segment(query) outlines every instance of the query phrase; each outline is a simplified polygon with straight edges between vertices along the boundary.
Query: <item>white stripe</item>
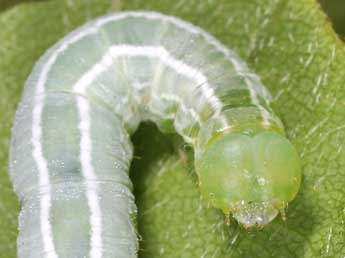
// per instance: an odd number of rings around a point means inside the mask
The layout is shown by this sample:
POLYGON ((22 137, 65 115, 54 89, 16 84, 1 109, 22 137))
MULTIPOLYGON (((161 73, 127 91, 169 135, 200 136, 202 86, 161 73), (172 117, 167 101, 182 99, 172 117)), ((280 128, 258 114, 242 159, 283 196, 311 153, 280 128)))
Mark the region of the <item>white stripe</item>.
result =
POLYGON ((51 223, 49 219, 50 215, 51 201, 51 191, 49 173, 47 162, 43 155, 42 148, 42 128, 41 126, 42 114, 44 103, 45 84, 47 80, 49 71, 54 64, 58 56, 72 44, 76 42, 91 32, 96 32, 94 28, 81 32, 66 42, 64 42, 53 52, 44 66, 38 80, 35 92, 33 114, 32 131, 33 157, 38 169, 39 185, 41 186, 45 186, 46 192, 40 201, 40 224, 43 244, 43 248, 47 258, 58 258, 54 244, 51 223))
MULTIPOLYGON (((180 60, 178 60, 171 56, 169 52, 161 46, 144 46, 122 45, 114 45, 109 48, 98 63, 97 63, 78 80, 73 88, 78 93, 84 94, 86 89, 99 75, 107 70, 111 66, 113 62, 112 58, 116 58, 122 56, 136 57, 139 56, 158 58, 162 63, 176 71, 176 73, 191 79, 196 82, 196 85, 199 85, 203 95, 211 104, 217 113, 220 112, 222 105, 218 98, 216 97, 212 88, 209 84, 207 77, 203 73, 180 60)), ((197 121, 201 122, 200 118, 194 111, 197 121)))
MULTIPOLYGON (((139 12, 135 11, 133 12, 125 12, 117 14, 112 14, 99 18, 88 25, 85 25, 99 29, 98 28, 107 23, 123 19, 130 17, 140 17, 145 18, 149 20, 160 20, 168 22, 180 28, 184 29, 193 34, 200 35, 204 37, 208 43, 214 47, 220 52, 224 54, 227 58, 234 66, 237 73, 247 73, 249 70, 245 63, 237 56, 237 54, 223 45, 216 39, 211 35, 202 30, 201 28, 197 27, 190 23, 177 18, 173 16, 169 16, 161 14, 156 12, 148 11, 143 11, 139 12)), ((265 123, 268 122, 269 113, 261 106, 258 98, 256 89, 262 94, 265 101, 269 104, 270 95, 260 82, 260 80, 256 75, 255 77, 256 81, 260 84, 253 84, 245 75, 245 79, 250 95, 252 104, 256 105, 260 110, 265 123)))
POLYGON ((33 111, 32 136, 31 140, 33 147, 33 151, 32 156, 36 163, 38 171, 39 181, 39 186, 46 186, 46 191, 43 195, 40 200, 40 227, 42 238, 44 252, 47 258, 58 258, 56 253, 52 236, 52 231, 50 222, 49 218, 51 203, 51 197, 49 179, 49 174, 48 169, 47 162, 43 156, 41 143, 42 139, 41 116, 44 103, 43 102, 43 95, 36 95, 34 99, 35 105, 33 111))
POLYGON ((79 125, 78 127, 80 131, 81 136, 80 145, 80 162, 83 176, 87 183, 87 193, 86 193, 91 215, 90 216, 91 235, 90 244, 90 258, 102 258, 102 222, 101 211, 97 194, 97 186, 96 182, 97 178, 92 165, 92 157, 91 159, 92 145, 90 131, 90 109, 88 101, 82 97, 77 97, 77 103, 80 119, 79 125))
MULTIPOLYGON (((170 22, 178 27, 185 29, 193 34, 197 34, 201 35, 213 46, 219 51, 223 53, 234 66, 237 73, 247 72, 248 68, 234 52, 227 48, 223 45, 211 35, 207 33, 198 27, 195 26, 190 23, 184 21, 176 18, 172 16, 166 16, 159 13, 151 12, 128 12, 127 14, 123 14, 122 19, 129 16, 138 17, 143 17, 149 19, 160 19, 164 21, 170 22)), ((252 83, 252 81, 244 76, 248 89, 250 93, 252 104, 256 105, 260 110, 264 123, 268 123, 269 113, 261 106, 257 95, 256 88, 261 92, 265 100, 265 101, 269 102, 270 95, 266 90, 261 83, 258 85, 252 83)), ((107 17, 101 22, 107 22, 116 18, 117 17, 107 17)), ((255 75, 257 81, 260 82, 260 79, 255 75)))
MULTIPOLYGON (((128 12, 115 15, 110 15, 99 19, 97 24, 101 25, 113 21, 130 17, 142 17, 147 19, 156 20, 158 19, 164 21, 171 23, 180 28, 185 29, 189 32, 193 34, 200 35, 204 37, 210 45, 214 46, 217 50, 223 53, 234 66, 235 70, 239 73, 246 72, 249 70, 245 63, 239 58, 237 54, 223 45, 216 39, 212 35, 207 33, 200 28, 190 23, 177 18, 173 16, 161 15, 163 14, 155 12, 149 11, 143 12, 128 12)), ((266 90, 262 85, 254 85, 248 80, 246 80, 247 85, 250 90, 254 90, 254 88, 259 87, 260 92, 262 93, 264 97, 270 98, 270 96, 266 90)), ((253 94, 251 94, 252 98, 255 99, 252 104, 259 103, 257 100, 256 92, 253 94)), ((256 79, 259 83, 260 80, 255 74, 256 79)))

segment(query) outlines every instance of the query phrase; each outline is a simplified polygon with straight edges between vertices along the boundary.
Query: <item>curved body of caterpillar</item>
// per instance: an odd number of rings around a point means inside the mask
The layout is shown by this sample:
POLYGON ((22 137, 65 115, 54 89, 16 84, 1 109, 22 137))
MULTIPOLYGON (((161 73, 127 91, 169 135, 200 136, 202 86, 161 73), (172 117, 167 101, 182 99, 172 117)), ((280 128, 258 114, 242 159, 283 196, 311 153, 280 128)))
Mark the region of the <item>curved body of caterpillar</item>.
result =
POLYGON ((18 244, 18 256, 28 258, 46 257, 55 258, 88 257, 92 258, 111 257, 121 258, 136 257, 138 245, 136 231, 133 221, 136 211, 128 171, 132 155, 132 148, 129 135, 134 132, 142 120, 153 120, 164 132, 175 131, 194 147, 196 171, 200 181, 200 188, 204 198, 227 214, 231 213, 241 223, 247 226, 264 225, 271 221, 297 193, 300 183, 300 174, 298 158, 295 150, 285 138, 282 123, 273 113, 269 104, 269 95, 258 79, 237 56, 204 31, 176 18, 150 12, 126 12, 102 17, 85 25, 67 36, 46 52, 36 65, 26 83, 23 96, 17 112, 13 131, 10 160, 10 171, 15 190, 22 203, 18 244))

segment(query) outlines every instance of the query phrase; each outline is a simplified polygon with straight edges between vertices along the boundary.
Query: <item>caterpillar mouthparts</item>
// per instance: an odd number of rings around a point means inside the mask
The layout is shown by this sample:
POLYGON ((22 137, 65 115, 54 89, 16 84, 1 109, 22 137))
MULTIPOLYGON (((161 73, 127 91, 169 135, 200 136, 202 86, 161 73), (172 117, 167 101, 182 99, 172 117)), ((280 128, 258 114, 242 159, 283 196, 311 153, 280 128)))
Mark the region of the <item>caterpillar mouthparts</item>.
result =
POLYGON ((263 131, 253 135, 249 135, 238 132, 225 134, 210 144, 200 157, 195 161, 196 165, 196 171, 202 184, 200 188, 204 198, 216 207, 222 209, 225 214, 231 213, 236 219, 246 227, 251 227, 256 225, 261 226, 266 225, 275 218, 279 211, 283 211, 288 202, 292 201, 295 197, 300 187, 301 175, 299 159, 298 155, 295 149, 287 139, 281 135, 275 132, 263 131))

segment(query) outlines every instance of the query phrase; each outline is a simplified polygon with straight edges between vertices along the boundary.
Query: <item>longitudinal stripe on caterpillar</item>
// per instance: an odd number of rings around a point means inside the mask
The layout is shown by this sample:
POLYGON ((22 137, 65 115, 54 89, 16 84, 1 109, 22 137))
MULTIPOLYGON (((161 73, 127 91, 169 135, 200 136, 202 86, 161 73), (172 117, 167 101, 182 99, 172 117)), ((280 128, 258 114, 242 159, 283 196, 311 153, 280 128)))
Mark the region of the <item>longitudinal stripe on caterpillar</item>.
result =
POLYGON ((39 60, 26 83, 23 96, 17 112, 13 132, 10 161, 12 178, 15 190, 22 202, 18 243, 18 257, 36 257, 60 258, 65 257, 115 258, 135 257, 138 249, 137 235, 132 218, 136 211, 128 169, 132 156, 132 147, 129 136, 143 120, 152 120, 163 132, 175 131, 194 147, 196 171, 199 177, 201 194, 214 206, 233 216, 247 227, 268 224, 296 196, 300 183, 300 171, 297 153, 284 136, 284 127, 270 107, 270 96, 258 78, 235 53, 225 47, 205 31, 177 18, 151 12, 125 12, 100 18, 85 25, 69 35, 54 46, 39 60))

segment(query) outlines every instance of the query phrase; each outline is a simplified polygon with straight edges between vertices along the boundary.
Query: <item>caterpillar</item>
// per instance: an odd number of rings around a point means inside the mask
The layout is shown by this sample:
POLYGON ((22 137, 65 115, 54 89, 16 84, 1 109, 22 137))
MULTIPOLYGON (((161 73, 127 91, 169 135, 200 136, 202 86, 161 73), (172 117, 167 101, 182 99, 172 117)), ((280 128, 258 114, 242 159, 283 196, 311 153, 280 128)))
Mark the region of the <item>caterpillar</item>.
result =
POLYGON ((135 224, 136 208, 132 191, 133 187, 128 175, 133 149, 130 138, 142 120, 151 120, 164 132, 177 132, 194 149, 195 167, 202 196, 208 202, 247 227, 267 225, 294 199, 300 187, 301 177, 300 161, 296 150, 285 136, 283 124, 270 106, 270 95, 259 79, 236 54, 202 29, 178 18, 153 12, 138 11, 112 14, 91 21, 69 34, 52 47, 38 60, 25 84, 23 94, 16 113, 12 134, 10 154, 10 173, 14 189, 22 205, 19 217, 18 257, 35 258, 89 257, 93 258, 110 257, 125 258, 137 256, 138 242, 135 224))

